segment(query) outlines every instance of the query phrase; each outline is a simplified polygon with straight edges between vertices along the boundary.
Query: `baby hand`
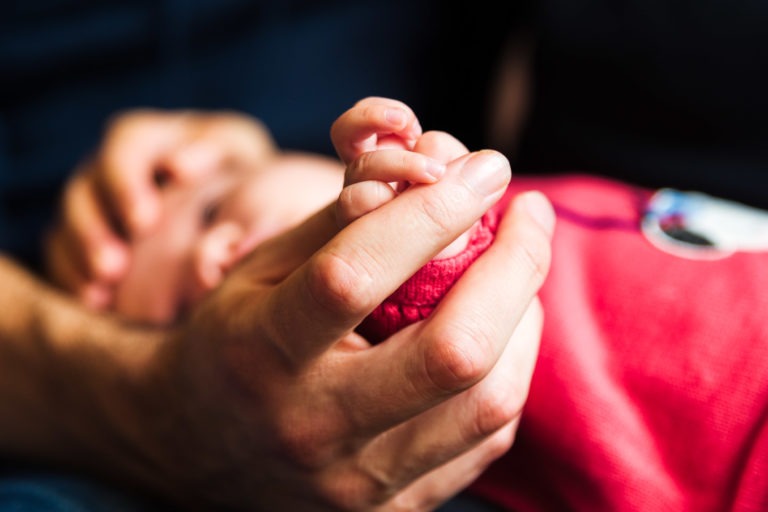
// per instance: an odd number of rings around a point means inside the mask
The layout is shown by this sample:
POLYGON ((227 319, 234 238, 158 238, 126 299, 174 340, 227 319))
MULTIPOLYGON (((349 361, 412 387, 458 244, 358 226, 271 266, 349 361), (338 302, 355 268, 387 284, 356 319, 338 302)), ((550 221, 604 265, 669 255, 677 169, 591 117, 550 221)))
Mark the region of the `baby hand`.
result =
POLYGON ((422 129, 413 111, 405 104, 396 100, 378 97, 368 97, 358 102, 338 118, 331 127, 331 138, 339 158, 347 165, 363 153, 384 149, 412 150, 417 140, 422 134, 422 129))
MULTIPOLYGON (((410 185, 435 183, 445 173, 447 164, 469 153, 468 149, 459 141, 447 133, 434 131, 422 134, 417 118, 407 106, 398 101, 381 98, 368 98, 359 102, 336 121, 331 129, 332 139, 340 157, 346 163, 345 182, 336 207, 337 220, 342 227, 385 204, 410 185)), ((461 251, 466 245, 469 235, 468 231, 437 256, 448 257, 461 251)))
POLYGON ((346 166, 344 187, 337 205, 337 220, 342 227, 391 200, 410 183, 432 183, 438 180, 445 171, 445 163, 413 151, 422 134, 422 129, 413 111, 401 101, 377 97, 370 97, 360 101, 338 118, 331 128, 331 138, 339 156, 346 166))

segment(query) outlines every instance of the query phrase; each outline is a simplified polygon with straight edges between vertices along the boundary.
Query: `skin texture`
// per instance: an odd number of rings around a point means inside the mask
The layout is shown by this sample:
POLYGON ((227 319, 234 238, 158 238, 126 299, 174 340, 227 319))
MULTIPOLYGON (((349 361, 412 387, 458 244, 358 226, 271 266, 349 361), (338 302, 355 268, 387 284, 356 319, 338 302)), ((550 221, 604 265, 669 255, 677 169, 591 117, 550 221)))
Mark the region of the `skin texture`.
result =
POLYGON ((297 226, 256 246, 180 324, 169 328, 134 328, 114 316, 94 313, 36 279, 8 259, 0 257, 0 305, 7 314, 0 316, 0 417, 15 419, 0 423, 0 451, 7 455, 70 467, 153 491, 186 509, 277 510, 430 510, 463 488, 510 445, 527 392, 538 347, 542 313, 534 297, 547 271, 553 218, 550 206, 537 195, 522 196, 512 204, 499 228, 497 240, 454 287, 434 315, 373 347, 353 332, 354 326, 408 277, 471 226, 503 192, 511 172, 505 159, 482 152, 451 160, 440 180, 428 186, 412 186, 340 230, 332 204, 297 226))
POLYGON ((49 276, 55 284, 73 293, 92 308, 104 309, 113 305, 115 285, 122 280, 131 264, 128 242, 151 232, 162 216, 161 198, 157 191, 157 181, 190 186, 203 182, 213 170, 223 166, 256 166, 273 156, 276 150, 270 135, 257 120, 233 112, 169 112, 149 110, 135 110, 116 115, 109 123, 99 150, 79 167, 65 188, 58 222, 51 230, 46 245, 46 264, 49 276))
POLYGON ((247 253, 265 240, 296 225, 337 197, 342 184, 343 170, 339 162, 321 156, 292 153, 273 158, 258 167, 245 169, 229 167, 214 170, 202 185, 170 185, 161 190, 160 200, 164 213, 150 232, 130 243, 131 262, 123 278, 115 286, 113 310, 133 320, 158 324, 170 323, 178 319, 221 281, 228 271, 247 253))
MULTIPOLYGON (((167 183, 157 191, 162 212, 151 231, 128 242, 130 264, 120 281, 115 284, 112 309, 124 317, 153 324, 168 324, 178 319, 220 283, 226 273, 257 245, 297 224, 321 208, 337 200, 336 217, 341 226, 385 204, 409 185, 433 183, 442 177, 449 162, 470 152, 449 134, 438 132, 423 134, 414 113, 402 103, 383 98, 368 98, 338 117, 331 130, 331 137, 344 160, 340 162, 321 155, 279 152, 255 165, 246 167, 223 162, 209 170, 202 181, 167 183)), ((462 249, 469 234, 463 234, 437 257, 462 249)))

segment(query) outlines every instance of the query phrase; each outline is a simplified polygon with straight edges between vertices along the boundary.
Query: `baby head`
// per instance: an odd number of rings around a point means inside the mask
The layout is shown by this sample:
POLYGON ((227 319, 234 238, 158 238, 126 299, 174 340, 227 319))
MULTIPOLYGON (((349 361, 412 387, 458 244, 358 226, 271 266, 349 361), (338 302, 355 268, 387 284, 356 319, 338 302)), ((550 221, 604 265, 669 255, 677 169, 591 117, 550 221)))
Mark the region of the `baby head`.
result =
POLYGON ((173 183, 161 188, 161 197, 164 214, 150 234, 131 242, 131 262, 129 270, 116 289, 113 309, 117 313, 132 320, 154 324, 168 324, 177 319, 208 292, 219 284, 228 270, 259 243, 296 225, 337 198, 343 184, 343 167, 338 161, 317 155, 283 153, 258 168, 222 168, 215 171, 202 183, 191 185, 173 183))

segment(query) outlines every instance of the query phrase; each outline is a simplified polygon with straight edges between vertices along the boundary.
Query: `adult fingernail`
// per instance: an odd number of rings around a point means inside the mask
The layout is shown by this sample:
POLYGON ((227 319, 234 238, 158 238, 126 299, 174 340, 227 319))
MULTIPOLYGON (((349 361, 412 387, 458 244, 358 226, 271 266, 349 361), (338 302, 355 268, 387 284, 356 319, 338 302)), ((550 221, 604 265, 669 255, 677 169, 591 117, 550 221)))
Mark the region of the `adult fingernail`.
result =
POLYGON ((547 233, 551 235, 554 229, 556 218, 554 210, 550 202, 545 195, 538 191, 530 191, 522 194, 518 199, 519 203, 524 208, 528 215, 544 229, 547 233))
POLYGON ((482 196, 490 195, 506 187, 511 176, 509 167, 506 158, 498 152, 486 150, 478 152, 467 160, 461 170, 461 175, 469 186, 477 193, 482 196))

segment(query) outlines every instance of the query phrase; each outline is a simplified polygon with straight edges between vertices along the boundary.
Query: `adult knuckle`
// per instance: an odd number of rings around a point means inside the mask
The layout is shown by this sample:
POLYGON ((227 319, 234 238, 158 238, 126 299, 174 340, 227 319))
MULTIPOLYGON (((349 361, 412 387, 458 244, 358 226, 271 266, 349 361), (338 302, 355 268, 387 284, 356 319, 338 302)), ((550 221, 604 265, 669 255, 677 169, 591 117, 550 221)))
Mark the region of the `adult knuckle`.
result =
POLYGON ((481 436, 486 436, 495 432, 513 420, 520 416, 525 402, 525 396, 521 396, 517 391, 513 390, 498 388, 499 389, 484 390, 480 393, 477 399, 477 413, 475 416, 475 429, 477 434, 481 436))
POLYGON ((321 466, 321 461, 323 460, 322 451, 311 435, 304 435, 295 431, 291 431, 277 438, 277 444, 281 453, 285 455, 293 464, 303 470, 314 470, 321 466))
POLYGON ((482 355, 482 351, 472 350, 476 340, 468 333, 453 332, 436 336, 427 346, 424 353, 425 371, 430 386, 444 392, 455 392, 466 388, 477 382, 488 370, 486 361, 482 355))
POLYGON ((293 414, 278 424, 275 435, 277 445, 280 452, 295 466, 305 471, 314 471, 324 468, 333 457, 335 450, 330 440, 333 436, 332 431, 332 426, 321 418, 298 418, 293 414))
POLYGON ((441 196, 433 196, 425 197, 421 206, 425 221, 436 235, 441 238, 449 236, 456 232, 455 220, 456 214, 453 204, 457 204, 453 197, 445 194, 441 196))
POLYGON ((484 464, 489 464, 503 455, 508 452, 514 443, 516 431, 512 424, 509 424, 507 428, 503 428, 494 435, 486 442, 485 449, 484 464))
POLYGON ((354 219, 355 203, 355 194, 353 189, 349 187, 344 187, 340 193, 336 203, 336 210, 337 224, 343 227, 350 223, 354 219))
POLYGON ((394 493, 391 485, 369 473, 353 468, 331 481, 325 490, 325 499, 333 506, 334 510, 349 511, 369 510, 387 501, 394 493))
POLYGON ((318 305, 335 314, 348 315, 366 311, 375 305, 369 291, 372 283, 372 276, 364 270, 364 265, 352 265, 341 255, 331 252, 325 252, 317 257, 314 261, 314 267, 308 274, 308 290, 318 305))
POLYGON ((517 255, 517 259, 531 276, 535 282, 542 283, 548 273, 551 261, 551 247, 548 239, 543 233, 535 232, 531 232, 516 245, 515 254, 517 255))

